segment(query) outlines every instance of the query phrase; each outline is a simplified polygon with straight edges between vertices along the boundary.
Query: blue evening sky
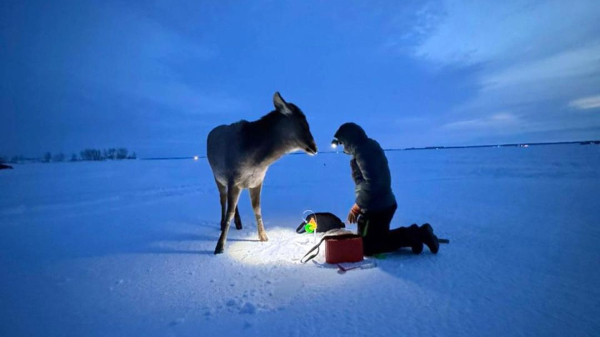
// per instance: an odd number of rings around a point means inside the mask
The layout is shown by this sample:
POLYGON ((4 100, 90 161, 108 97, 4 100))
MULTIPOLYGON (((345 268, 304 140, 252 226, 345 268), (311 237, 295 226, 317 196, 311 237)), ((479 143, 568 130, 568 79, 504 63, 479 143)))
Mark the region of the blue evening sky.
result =
POLYGON ((600 139, 600 1, 250 1, 47 1, 3 0, 0 5, 0 155, 40 156, 44 151, 72 153, 87 147, 129 147, 141 156, 175 156, 204 154, 207 134, 214 126, 243 119, 253 120, 272 110, 272 96, 275 91, 304 110, 320 150, 326 148, 338 126, 347 121, 357 122, 386 148, 593 139, 600 139))

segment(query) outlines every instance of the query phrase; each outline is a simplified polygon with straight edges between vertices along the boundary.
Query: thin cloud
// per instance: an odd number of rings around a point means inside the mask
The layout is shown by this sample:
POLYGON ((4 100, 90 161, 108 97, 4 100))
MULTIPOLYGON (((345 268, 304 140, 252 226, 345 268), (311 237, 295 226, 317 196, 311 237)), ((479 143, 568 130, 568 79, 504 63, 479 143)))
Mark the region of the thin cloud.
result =
POLYGON ((508 65, 518 61, 539 59, 581 45, 581 42, 595 39, 600 28, 599 17, 600 4, 593 0, 586 0, 574 2, 554 1, 545 2, 539 1, 511 0, 500 2, 463 1, 443 0, 440 6, 425 5, 424 10, 420 12, 417 25, 413 30, 421 35, 421 40, 414 50, 414 56, 436 63, 449 65, 460 64, 467 65, 489 63, 493 66, 508 65))
POLYGON ((564 51, 548 57, 539 59, 529 62, 524 62, 513 66, 507 67, 497 72, 485 76, 482 82, 483 90, 490 90, 538 82, 553 81, 575 79, 593 74, 600 74, 600 43, 584 47, 564 51))
POLYGON ((569 106, 577 109, 584 110, 599 108, 600 108, 600 95, 598 95, 594 96, 586 97, 574 100, 570 102, 569 101, 569 106))
POLYGON ((508 109, 519 114, 527 123, 510 124, 506 120, 505 131, 512 124, 515 133, 528 129, 555 129, 568 124, 570 116, 560 113, 560 109, 568 104, 573 107, 595 107, 595 101, 571 102, 573 97, 596 94, 592 91, 600 85, 600 2, 589 0, 573 2, 556 1, 544 2, 539 1, 471 2, 446 0, 437 8, 430 6, 432 14, 425 10, 417 22, 423 22, 423 27, 414 30, 421 38, 415 45, 410 55, 436 67, 475 67, 474 79, 478 86, 468 99, 450 109, 446 117, 460 121, 446 124, 443 129, 487 129, 500 124, 498 117, 489 112, 508 109))
POLYGON ((470 131, 503 130, 517 126, 520 124, 519 118, 509 113, 498 113, 488 117, 476 119, 466 120, 448 123, 441 127, 448 130, 463 131, 470 131))

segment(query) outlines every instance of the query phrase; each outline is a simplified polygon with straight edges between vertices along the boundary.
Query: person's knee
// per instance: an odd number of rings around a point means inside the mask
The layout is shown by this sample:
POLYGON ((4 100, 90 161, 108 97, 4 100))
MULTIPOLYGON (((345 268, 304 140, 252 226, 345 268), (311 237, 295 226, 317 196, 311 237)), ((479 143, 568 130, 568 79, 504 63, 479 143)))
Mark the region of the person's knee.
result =
POLYGON ((372 256, 383 252, 381 247, 379 243, 373 242, 372 242, 368 240, 365 241, 363 237, 363 255, 366 256, 372 256))
POLYGON ((363 244, 363 251, 365 256, 369 256, 379 254, 387 251, 386 246, 386 232, 381 230, 375 226, 371 225, 365 228, 366 230, 362 233, 358 234, 362 236, 363 244))

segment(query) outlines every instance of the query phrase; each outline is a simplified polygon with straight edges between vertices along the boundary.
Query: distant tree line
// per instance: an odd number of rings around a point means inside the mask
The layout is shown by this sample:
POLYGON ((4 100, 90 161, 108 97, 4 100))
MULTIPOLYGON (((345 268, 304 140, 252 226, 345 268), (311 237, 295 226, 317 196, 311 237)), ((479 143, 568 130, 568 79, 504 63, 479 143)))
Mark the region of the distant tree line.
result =
POLYGON ((31 161, 31 159, 30 158, 26 158, 23 156, 19 156, 21 155, 17 156, 10 157, 6 156, 0 156, 0 163, 13 163, 11 164, 17 163, 21 163, 27 161, 31 161))
MULTIPOLYGON (((96 149, 86 149, 80 152, 80 156, 81 160, 91 161, 112 160, 137 159, 137 156, 135 152, 130 153, 126 148, 111 148, 102 150, 96 149)), ((77 159, 75 154, 73 154, 71 159, 72 161, 77 159)))
MULTIPOLYGON (((89 148, 91 149, 85 149, 79 152, 79 154, 73 153, 71 156, 69 161, 73 162, 82 161, 95 161, 114 160, 137 159, 137 156, 135 152, 130 153, 128 149, 124 148, 119 148, 97 149, 89 148)), ((46 163, 53 162, 63 162, 67 160, 67 156, 63 152, 53 154, 50 152, 45 152, 41 158, 26 158, 23 156, 14 156, 10 158, 2 156, 0 156, 0 163, 12 163, 35 162, 42 162, 46 163)))

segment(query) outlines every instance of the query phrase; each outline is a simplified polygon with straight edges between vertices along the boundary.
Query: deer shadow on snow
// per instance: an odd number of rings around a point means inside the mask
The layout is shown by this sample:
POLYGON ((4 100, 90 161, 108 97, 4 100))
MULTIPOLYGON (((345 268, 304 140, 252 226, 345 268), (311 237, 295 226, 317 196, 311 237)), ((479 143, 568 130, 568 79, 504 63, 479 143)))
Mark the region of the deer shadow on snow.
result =
POLYGON ((252 207, 256 218, 259 241, 268 241, 261 214, 261 192, 264 179, 269 166, 284 155, 300 149, 310 155, 317 154, 317 148, 308 123, 304 114, 295 104, 286 102, 277 91, 273 98, 275 109, 257 121, 250 122, 243 120, 232 124, 218 126, 211 131, 207 138, 207 157, 213 173, 220 196, 221 212, 221 234, 215 249, 214 254, 223 253, 231 221, 235 218, 236 229, 242 229, 242 224, 237 205, 241 191, 245 188, 249 190, 252 207))

